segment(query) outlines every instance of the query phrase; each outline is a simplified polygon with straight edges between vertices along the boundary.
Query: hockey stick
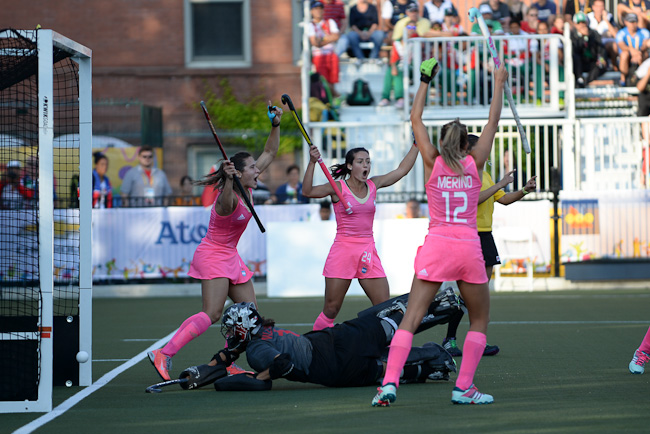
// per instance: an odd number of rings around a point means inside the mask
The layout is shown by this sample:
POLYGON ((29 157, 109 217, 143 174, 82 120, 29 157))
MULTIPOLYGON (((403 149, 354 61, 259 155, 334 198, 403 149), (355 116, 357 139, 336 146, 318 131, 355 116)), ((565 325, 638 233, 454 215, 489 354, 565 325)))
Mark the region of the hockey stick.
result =
MULTIPOLYGON (((314 146, 299 117, 296 111, 292 101, 288 94, 283 94, 281 98, 282 103, 288 106, 302 134, 309 146, 314 146)), ((317 160, 321 168, 335 192, 335 193, 343 204, 343 196, 338 186, 325 165, 321 157, 317 160)), ((345 210, 348 214, 352 214, 352 205, 348 202, 345 210)))
MULTIPOLYGON (((499 58, 495 45, 485 21, 477 8, 471 8, 468 13, 470 21, 473 22, 478 21, 479 26, 484 37, 487 41, 487 45, 493 59, 496 69, 500 68, 502 64, 499 58)), ((527 154, 532 153, 522 124, 513 100, 512 93, 508 82, 506 82, 504 86, 504 90, 514 118, 516 122, 519 133, 522 140, 522 144, 524 149, 527 154)))
POLYGON ((183 385, 181 384, 186 383, 189 381, 189 377, 185 377, 185 378, 166 381, 155 384, 152 385, 146 388, 145 392, 148 393, 160 393, 162 392, 161 388, 175 384, 183 385))
MULTIPOLYGON (((242 197, 253 216, 261 232, 264 233, 265 229, 260 220, 249 199, 248 194, 245 190, 236 176, 233 176, 236 186, 240 192, 242 197)), ((224 159, 228 160, 227 155, 218 137, 214 126, 211 120, 208 110, 203 101, 201 101, 200 104, 202 108, 207 121, 210 127, 212 133, 220 149, 224 159)))

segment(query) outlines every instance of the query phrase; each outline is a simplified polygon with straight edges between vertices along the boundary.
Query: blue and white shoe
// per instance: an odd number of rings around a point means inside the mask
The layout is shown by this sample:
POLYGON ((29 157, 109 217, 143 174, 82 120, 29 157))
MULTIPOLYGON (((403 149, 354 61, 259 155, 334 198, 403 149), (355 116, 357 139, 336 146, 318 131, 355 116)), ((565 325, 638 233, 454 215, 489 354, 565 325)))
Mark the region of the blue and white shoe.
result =
POLYGON ((393 383, 389 383, 385 385, 378 388, 378 392, 372 401, 372 407, 387 407, 396 400, 396 392, 397 386, 393 383))
POLYGON ((650 361, 650 354, 647 353, 638 349, 637 349, 634 354, 633 358, 629 364, 629 371, 633 374, 644 374, 644 365, 650 361))
POLYGON ((494 400, 493 396, 486 394, 480 393, 473 383, 467 390, 463 390, 457 387, 456 386, 452 392, 452 397, 451 401, 455 404, 492 404, 494 400))

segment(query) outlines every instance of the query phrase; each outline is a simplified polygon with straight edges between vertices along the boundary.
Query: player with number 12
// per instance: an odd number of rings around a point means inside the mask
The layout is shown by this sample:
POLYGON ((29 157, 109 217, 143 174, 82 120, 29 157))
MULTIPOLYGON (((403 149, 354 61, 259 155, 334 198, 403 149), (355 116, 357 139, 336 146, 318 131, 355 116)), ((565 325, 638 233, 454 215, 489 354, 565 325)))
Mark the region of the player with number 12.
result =
POLYGON ((432 144, 422 119, 422 115, 430 81, 439 67, 437 60, 432 58, 421 63, 421 82, 413 102, 411 119, 414 136, 423 158, 430 218, 429 231, 422 246, 418 250, 415 261, 415 274, 405 316, 391 343, 386 374, 382 384, 372 402, 372 406, 387 406, 396 400, 396 392, 400 374, 412 346, 413 335, 424 315, 428 306, 444 281, 458 281, 460 291, 468 310, 470 327, 464 342, 462 364, 451 399, 454 404, 489 404, 494 401, 492 396, 480 393, 472 382, 486 344, 486 335, 489 318, 489 290, 476 219, 483 165, 489 156, 501 114, 504 88, 508 75, 505 67, 495 71, 496 82, 488 120, 475 147, 469 153, 467 128, 456 119, 441 128, 439 149, 432 144))

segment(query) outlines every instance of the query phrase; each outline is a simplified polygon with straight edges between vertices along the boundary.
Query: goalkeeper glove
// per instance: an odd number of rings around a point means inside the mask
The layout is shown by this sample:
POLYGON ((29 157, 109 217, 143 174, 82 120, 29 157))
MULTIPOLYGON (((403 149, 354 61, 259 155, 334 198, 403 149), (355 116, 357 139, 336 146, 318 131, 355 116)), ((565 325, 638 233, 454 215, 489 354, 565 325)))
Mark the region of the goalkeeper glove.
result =
POLYGON ((440 66, 435 58, 431 58, 423 62, 420 67, 421 76, 420 80, 428 85, 435 76, 438 73, 440 66))

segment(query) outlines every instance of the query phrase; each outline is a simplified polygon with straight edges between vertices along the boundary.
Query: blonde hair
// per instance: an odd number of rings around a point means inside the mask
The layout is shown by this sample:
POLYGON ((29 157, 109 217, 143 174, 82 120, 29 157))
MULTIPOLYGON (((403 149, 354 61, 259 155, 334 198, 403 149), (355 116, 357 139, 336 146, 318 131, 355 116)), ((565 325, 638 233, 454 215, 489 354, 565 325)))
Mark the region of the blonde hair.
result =
POLYGON ((440 153, 447 166, 459 175, 464 175, 464 168, 460 161, 465 157, 468 141, 467 128, 458 118, 453 121, 443 126, 441 130, 441 139, 440 153))

